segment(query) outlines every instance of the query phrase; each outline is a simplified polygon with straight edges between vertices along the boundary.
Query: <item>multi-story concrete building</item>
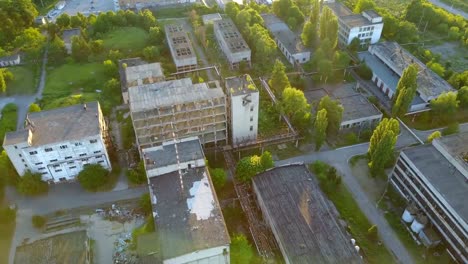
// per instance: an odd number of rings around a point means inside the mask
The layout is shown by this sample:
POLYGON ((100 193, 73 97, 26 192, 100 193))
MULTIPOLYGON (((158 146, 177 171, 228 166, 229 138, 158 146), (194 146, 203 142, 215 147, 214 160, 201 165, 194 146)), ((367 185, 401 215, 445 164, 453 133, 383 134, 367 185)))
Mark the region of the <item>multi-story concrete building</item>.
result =
POLYGON ((437 98, 440 94, 451 91, 455 91, 449 83, 435 73, 419 60, 395 42, 382 42, 370 46, 368 51, 358 53, 359 58, 365 62, 369 66, 373 73, 372 80, 389 99, 392 99, 395 93, 398 82, 404 70, 410 65, 414 63, 418 66, 417 87, 416 94, 408 110, 409 112, 422 110, 428 107, 431 100, 437 98))
POLYGON ((150 263, 179 264, 197 264, 201 263, 230 264, 230 239, 216 194, 214 190, 210 175, 205 163, 205 157, 199 139, 195 137, 165 142, 160 146, 149 148, 143 150, 143 158, 148 179, 149 189, 155 224, 160 247, 153 252, 159 260, 150 263))
POLYGON ((74 180, 84 165, 97 163, 110 170, 111 166, 106 146, 109 142, 108 130, 98 102, 93 102, 82 105, 76 105, 68 107, 32 113, 28 114, 27 121, 27 126, 23 129, 14 132, 10 132, 5 135, 3 146, 7 154, 19 175, 23 175, 27 171, 42 174, 42 179, 51 182, 57 182, 74 180))
POLYGON ((383 23, 383 18, 374 10, 366 10, 359 14, 355 14, 343 4, 334 0, 328 0, 324 2, 334 13, 338 19, 338 44, 345 47, 355 38, 359 38, 361 46, 366 46, 377 43, 380 39, 384 24, 383 23))
POLYGON ((232 144, 235 146, 241 143, 251 142, 257 140, 258 128, 259 96, 259 92, 250 76, 246 74, 242 76, 226 78, 225 80, 226 94, 228 95, 229 109, 229 120, 232 144))
POLYGON ((166 39, 170 49, 173 61, 176 66, 177 71, 183 71, 192 70, 197 68, 197 59, 196 54, 194 50, 187 32, 181 24, 169 24, 165 26, 166 39))
POLYGON ((315 176, 310 173, 304 164, 292 164, 270 169, 252 178, 254 192, 266 224, 270 227, 286 264, 331 263, 344 263, 355 264, 363 262, 353 243, 351 238, 339 221, 338 211, 322 192, 315 176))
POLYGON ((266 27, 274 37, 278 47, 287 59, 292 65, 307 63, 310 59, 311 53, 303 44, 301 39, 299 35, 293 32, 286 24, 273 14, 263 14, 261 15, 264 20, 266 27))
POLYGON ((123 101, 126 104, 128 104, 128 89, 134 87, 145 84, 148 84, 163 81, 165 79, 162 68, 160 63, 148 63, 144 61, 139 58, 131 58, 119 60, 119 70, 123 101))
POLYGON ((411 225, 411 229, 422 241, 425 245, 430 246, 437 244, 440 239, 433 235, 431 230, 441 237, 451 256, 460 263, 468 263, 468 206, 465 205, 468 192, 468 133, 461 133, 436 139, 432 143, 406 149, 401 152, 390 178, 390 182, 411 205, 405 211, 402 216, 403 220, 411 225))
POLYGON ((230 64, 231 68, 237 68, 241 62, 245 62, 249 67, 251 64, 251 51, 244 39, 233 22, 230 18, 225 18, 225 19, 213 21, 214 31, 217 41, 227 59, 230 64))
POLYGON ((193 84, 190 78, 181 79, 161 82, 143 85, 129 89, 129 99, 130 109, 138 145, 142 148, 161 145, 164 141, 194 136, 198 136, 203 144, 212 143, 216 144, 227 142, 227 127, 226 100, 225 95, 218 81, 193 84))

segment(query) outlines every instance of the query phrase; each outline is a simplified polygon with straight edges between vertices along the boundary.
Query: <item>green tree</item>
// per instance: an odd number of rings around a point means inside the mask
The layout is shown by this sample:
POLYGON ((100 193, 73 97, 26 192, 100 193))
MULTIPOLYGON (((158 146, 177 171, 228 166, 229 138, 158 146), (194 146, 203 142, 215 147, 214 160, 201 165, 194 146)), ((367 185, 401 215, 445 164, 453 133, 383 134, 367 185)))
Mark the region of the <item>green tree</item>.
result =
POLYGON ((459 89, 457 95, 457 99, 459 102, 459 106, 463 108, 468 108, 468 86, 464 86, 459 89))
POLYGON ((311 117, 311 107, 304 95, 302 91, 292 87, 288 87, 283 91, 282 95, 280 107, 283 112, 290 118, 293 125, 302 130, 306 129, 310 123, 311 117))
POLYGON ((353 12, 356 13, 360 14, 362 12, 368 10, 375 9, 376 5, 374 1, 372 0, 358 0, 354 8, 353 12))
POLYGON ((88 44, 85 39, 81 36, 73 36, 71 41, 72 43, 72 56, 74 60, 80 62, 84 62, 88 60, 88 56, 90 55, 90 48, 88 44))
POLYGON ((79 13, 77 13, 77 15, 71 17, 70 20, 70 24, 71 28, 81 28, 85 26, 86 24, 86 18, 83 14, 79 13))
POLYGON ((263 170, 266 170, 270 168, 274 167, 274 164, 271 153, 268 151, 264 151, 260 157, 261 161, 260 160, 261 164, 263 170))
POLYGON ((411 64, 404 70, 402 75, 397 85, 396 91, 393 97, 394 101, 392 108, 392 116, 400 116, 404 115, 407 111, 416 93, 417 87, 417 83, 416 78, 417 80, 418 69, 416 64, 411 64))
POLYGON ((119 63, 117 62, 125 56, 118 50, 110 50, 107 57, 108 59, 113 61, 116 65, 117 64, 119 63))
POLYGON ((301 38, 304 45, 307 47, 311 48, 314 44, 316 40, 317 34, 316 26, 310 21, 307 21, 304 25, 303 30, 301 34, 301 38))
POLYGON ((314 125, 315 129, 315 135, 314 133, 315 139, 315 149, 318 151, 320 149, 324 142, 326 137, 327 125, 328 127, 327 111, 326 109, 322 109, 317 112, 317 114, 314 125))
POLYGON ((269 85, 272 89, 272 90, 278 94, 283 92, 285 88, 290 87, 290 83, 285 71, 286 67, 284 65, 281 61, 277 59, 275 62, 272 73, 271 78, 269 81, 269 85))
POLYGON ((27 28, 19 35, 15 38, 14 43, 15 47, 17 47, 26 52, 37 53, 42 49, 45 43, 46 39, 37 28, 27 28))
POLYGON ((459 73, 455 73, 449 78, 448 82, 456 89, 460 89, 461 87, 468 86, 468 70, 463 71, 465 72, 459 73))
POLYGON ((288 19, 293 18, 294 18, 296 24, 295 25, 292 29, 295 30, 297 26, 297 25, 301 25, 304 21, 304 15, 297 5, 292 5, 288 11, 288 19))
POLYGON ((104 41, 99 39, 98 39, 90 42, 90 48, 93 54, 101 54, 104 50, 104 41))
POLYGON ((365 80, 369 80, 371 79, 373 75, 372 70, 367 66, 368 65, 364 62, 359 65, 359 66, 356 70, 356 72, 361 78, 365 80))
POLYGON ((333 65, 331 61, 327 59, 323 59, 318 62, 317 67, 318 73, 320 74, 321 82, 322 80, 325 84, 330 76, 331 78, 331 76, 333 72, 333 65))
POLYGON ((226 173, 225 173, 224 169, 220 168, 213 168, 215 169, 210 169, 210 174, 214 185, 217 189, 222 188, 223 188, 226 183, 227 179, 226 173))
POLYGON ((440 64, 436 62, 432 61, 430 61, 427 65, 430 69, 440 76, 443 77, 444 77, 446 69, 440 64))
POLYGON ((35 103, 33 103, 29 106, 28 111, 29 113, 36 112, 40 112, 41 110, 41 109, 39 105, 35 103))
POLYGON ((161 45, 164 39, 164 34, 161 29, 160 27, 151 27, 149 30, 149 43, 151 43, 153 45, 161 45))
POLYGON ((89 191, 96 191, 102 186, 108 182, 109 178, 109 171, 107 170, 99 164, 86 164, 83 169, 78 175, 77 178, 81 186, 85 189, 89 191))
POLYGON ((355 38, 354 37, 348 46, 348 50, 355 54, 357 53, 360 47, 360 39, 356 37, 355 38))
POLYGON ((48 52, 49 63, 50 62, 58 64, 62 62, 65 58, 67 56, 67 52, 63 40, 58 37, 56 37, 50 42, 48 52))
POLYGON ((250 156, 242 158, 237 164, 236 169, 236 177, 241 181, 245 182, 250 180, 253 176, 262 171, 261 158, 256 155, 252 155, 254 156, 250 156))
POLYGON ((320 40, 329 39, 331 43, 331 48, 333 49, 336 47, 338 38, 338 22, 337 18, 333 13, 331 9, 327 6, 324 6, 321 17, 320 18, 320 25, 319 23, 320 31, 320 40))
POLYGON ((2 0, 0 3, 0 17, 2 18, 2 22, 0 25, 0 46, 3 47, 7 44, 11 42, 15 37, 19 35, 27 28, 34 26, 34 21, 38 14, 34 4, 29 0, 2 0))
MULTIPOLYGON (((318 25, 320 14, 320 4, 319 0, 312 0, 311 3, 311 11, 309 20, 312 24, 313 25, 318 25)), ((315 28, 316 30, 316 27, 315 28)))
POLYGON ((71 24, 71 20, 70 16, 66 13, 62 13, 56 20, 56 24, 62 29, 64 29, 69 28, 71 24))
POLYGON ((47 193, 48 189, 48 184, 42 180, 42 178, 41 174, 37 173, 33 173, 29 171, 27 171, 21 178, 18 184, 17 189, 19 193, 26 195, 41 195, 39 194, 47 193))
POLYGON ((251 263, 254 258, 255 253, 253 248, 248 241, 246 237, 242 234, 234 234, 234 236, 232 237, 230 249, 231 249, 230 253, 231 263, 251 263))
POLYGON ((160 57, 160 51, 158 47, 154 46, 148 46, 143 49, 143 56, 146 61, 153 61, 160 57))
POLYGON ((434 139, 439 138, 442 136, 441 132, 439 131, 435 131, 429 135, 427 139, 427 142, 432 142, 434 139))
POLYGON ((225 12, 231 19, 235 21, 236 18, 238 13, 240 12, 238 4, 235 2, 228 2, 225 6, 225 12))
POLYGON ((0 71, 0 92, 2 93, 6 93, 7 87, 4 77, 4 72, 2 71, 0 71))
POLYGON ((459 105, 459 101, 457 99, 457 94, 454 92, 447 92, 439 95, 437 98, 430 101, 430 106, 432 111, 435 118, 442 119, 445 121, 448 121, 453 119, 457 111, 459 105))
POLYGON ((328 120, 328 124, 326 129, 327 133, 327 136, 335 135, 338 133, 342 119, 343 112, 344 110, 341 104, 337 100, 333 100, 328 96, 323 96, 319 103, 318 110, 319 111, 323 109, 326 109, 327 118, 328 120))
POLYGON ((116 64, 111 60, 105 60, 103 63, 104 68, 107 76, 114 77, 118 75, 118 68, 116 64))
POLYGON ((157 26, 157 22, 156 19, 151 11, 147 9, 144 10, 139 12, 139 15, 141 20, 141 24, 143 29, 148 30, 152 27, 157 26))
POLYGON ((390 119, 384 118, 379 124, 374 131, 371 137, 368 152, 370 173, 374 176, 383 173, 384 169, 388 162, 392 159, 393 155, 394 148, 396 143, 399 132, 399 122, 395 119, 390 119))

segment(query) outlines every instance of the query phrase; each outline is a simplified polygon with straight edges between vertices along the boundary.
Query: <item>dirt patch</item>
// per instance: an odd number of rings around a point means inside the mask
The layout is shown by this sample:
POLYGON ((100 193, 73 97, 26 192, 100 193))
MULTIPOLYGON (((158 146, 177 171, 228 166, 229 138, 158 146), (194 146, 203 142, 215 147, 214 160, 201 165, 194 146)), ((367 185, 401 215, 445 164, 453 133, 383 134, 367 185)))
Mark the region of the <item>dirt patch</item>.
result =
POLYGON ((370 176, 369 169, 367 164, 367 160, 364 156, 355 162, 354 166, 350 166, 352 171, 353 176, 357 179, 363 190, 376 202, 382 195, 384 191, 387 184, 386 180, 380 177, 374 177, 376 178, 370 176))

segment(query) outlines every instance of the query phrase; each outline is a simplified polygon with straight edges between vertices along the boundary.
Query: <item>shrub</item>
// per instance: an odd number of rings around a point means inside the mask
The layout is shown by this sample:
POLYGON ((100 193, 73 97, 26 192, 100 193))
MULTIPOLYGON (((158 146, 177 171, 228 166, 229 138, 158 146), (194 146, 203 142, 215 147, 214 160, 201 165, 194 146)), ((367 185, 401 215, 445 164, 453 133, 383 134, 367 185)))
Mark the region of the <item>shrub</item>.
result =
POLYGON ((345 139, 346 145, 351 145, 355 144, 359 141, 357 135, 353 132, 350 133, 345 136, 345 139))
POLYGON ((135 169, 131 169, 127 171, 127 177, 130 182, 134 184, 142 184, 147 182, 147 179, 143 161, 141 159, 138 165, 135 169))
POLYGON ((220 188, 224 187, 225 183, 226 183, 227 177, 225 172, 224 169, 220 168, 213 168, 215 169, 210 169, 210 173, 213 183, 216 188, 220 188))
POLYGON ((32 173, 28 170, 21 178, 18 184, 18 189, 17 187, 18 192, 19 192, 25 195, 38 195, 42 194, 47 193, 48 189, 48 184, 42 180, 42 178, 41 174, 36 173, 32 173))
POLYGON ((360 77, 366 80, 370 80, 372 77, 372 70, 364 63, 363 63, 357 68, 356 72, 360 77))
POLYGON ((77 178, 79 182, 83 188, 89 191, 97 191, 101 187, 108 182, 109 178, 109 171, 107 170, 99 164, 87 164, 82 171, 78 174, 77 178))
POLYGON ((455 122, 450 124, 445 128, 442 131, 442 135, 444 136, 454 134, 459 132, 459 124, 455 122))
POLYGON ((151 200, 150 198, 150 194, 148 193, 144 193, 140 198, 139 205, 143 212, 147 215, 151 214, 152 210, 151 200))
POLYGON ((34 227, 40 229, 44 227, 46 223, 46 218, 42 216, 38 215, 33 215, 32 218, 32 223, 34 227))
POLYGON ((312 164, 312 171, 316 174, 323 174, 328 170, 329 166, 329 165, 324 162, 318 160, 313 163, 312 164))

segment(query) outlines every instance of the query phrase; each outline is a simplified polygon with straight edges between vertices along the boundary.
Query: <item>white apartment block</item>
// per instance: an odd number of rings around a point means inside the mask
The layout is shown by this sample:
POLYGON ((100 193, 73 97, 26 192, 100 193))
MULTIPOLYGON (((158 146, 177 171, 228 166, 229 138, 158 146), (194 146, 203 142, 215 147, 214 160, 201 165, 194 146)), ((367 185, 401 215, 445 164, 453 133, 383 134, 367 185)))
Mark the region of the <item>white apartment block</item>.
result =
POLYGON ((330 0, 325 3, 334 13, 338 19, 338 43, 342 46, 348 46, 354 38, 359 38, 361 46, 366 46, 377 43, 380 39, 384 25, 383 23, 383 19, 375 10, 366 10, 359 14, 355 14, 349 9, 341 3, 330 0))
POLYGON ((93 102, 82 105, 78 105, 28 114, 25 128, 14 132, 10 132, 5 135, 3 146, 7 154, 19 175, 23 175, 28 170, 34 173, 40 173, 43 180, 52 183, 68 181, 73 181, 86 164, 100 164, 105 168, 111 171, 111 165, 106 147, 109 138, 106 124, 98 102, 93 102))
POLYGON ((259 98, 259 92, 252 79, 248 74, 242 76, 226 78, 225 82, 226 88, 226 93, 228 94, 229 108, 229 123, 231 127, 231 141, 234 146, 244 143, 254 142, 257 140, 258 128, 259 98))

